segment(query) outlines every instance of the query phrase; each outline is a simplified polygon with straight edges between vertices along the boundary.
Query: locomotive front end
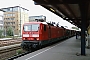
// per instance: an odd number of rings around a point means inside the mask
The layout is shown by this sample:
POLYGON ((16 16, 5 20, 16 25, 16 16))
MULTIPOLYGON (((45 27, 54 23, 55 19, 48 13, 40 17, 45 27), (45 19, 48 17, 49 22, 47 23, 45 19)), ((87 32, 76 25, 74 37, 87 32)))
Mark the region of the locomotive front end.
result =
POLYGON ((39 45, 39 39, 40 41, 39 32, 40 24, 32 23, 28 23, 23 25, 22 38, 23 42, 22 40, 21 46, 24 50, 28 50, 37 48, 39 45))

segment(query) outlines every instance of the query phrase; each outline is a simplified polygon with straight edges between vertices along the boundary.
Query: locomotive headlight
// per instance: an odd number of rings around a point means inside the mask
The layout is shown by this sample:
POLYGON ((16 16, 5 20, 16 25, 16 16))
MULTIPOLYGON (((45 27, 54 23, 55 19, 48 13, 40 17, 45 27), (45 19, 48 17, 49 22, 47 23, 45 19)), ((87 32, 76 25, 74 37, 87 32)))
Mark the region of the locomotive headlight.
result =
POLYGON ((39 38, 36 39, 39 40, 39 38))
POLYGON ((25 38, 22 39, 25 40, 25 38))
POLYGON ((39 37, 39 34, 32 34, 32 37, 39 37))

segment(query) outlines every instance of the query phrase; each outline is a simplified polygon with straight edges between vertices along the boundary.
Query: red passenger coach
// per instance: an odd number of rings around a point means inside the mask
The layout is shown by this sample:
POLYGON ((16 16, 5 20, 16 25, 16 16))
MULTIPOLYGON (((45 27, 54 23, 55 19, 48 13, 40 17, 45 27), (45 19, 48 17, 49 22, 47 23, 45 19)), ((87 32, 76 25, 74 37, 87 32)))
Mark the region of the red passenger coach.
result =
POLYGON ((65 38, 66 31, 65 33, 66 30, 63 28, 55 26, 53 26, 45 22, 27 22, 29 23, 25 23, 23 26, 22 35, 22 40, 23 40, 21 44, 21 47, 26 50, 28 50, 38 48, 44 45, 49 44, 53 42, 55 42, 64 38, 65 38))

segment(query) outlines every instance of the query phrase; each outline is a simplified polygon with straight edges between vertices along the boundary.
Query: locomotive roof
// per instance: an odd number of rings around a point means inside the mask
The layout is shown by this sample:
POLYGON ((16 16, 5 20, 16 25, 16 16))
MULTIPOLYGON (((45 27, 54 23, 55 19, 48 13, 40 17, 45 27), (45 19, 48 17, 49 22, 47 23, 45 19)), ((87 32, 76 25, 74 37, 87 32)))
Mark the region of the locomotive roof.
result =
MULTIPOLYGON (((40 24, 40 23, 52 26, 57 26, 54 24, 52 24, 48 22, 27 22, 23 24, 34 24, 32 23, 36 24, 40 24)), ((59 25, 58 27, 60 27, 59 25)))
POLYGON ((35 23, 41 24, 40 23, 44 24, 48 24, 45 22, 28 22, 24 24, 35 23))

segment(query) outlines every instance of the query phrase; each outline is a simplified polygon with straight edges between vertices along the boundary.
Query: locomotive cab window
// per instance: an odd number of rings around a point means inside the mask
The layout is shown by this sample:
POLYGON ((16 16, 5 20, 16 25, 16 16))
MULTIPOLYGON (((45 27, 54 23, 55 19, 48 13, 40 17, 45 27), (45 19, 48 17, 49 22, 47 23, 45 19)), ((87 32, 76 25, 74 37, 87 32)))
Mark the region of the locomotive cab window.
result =
POLYGON ((25 30, 23 31, 31 31, 31 25, 24 25, 23 29, 25 30))
POLYGON ((46 31, 46 25, 44 25, 44 31, 46 31))
POLYGON ((39 24, 30 24, 28 25, 24 25, 23 29, 24 27, 24 31, 38 31, 39 29, 39 24))
POLYGON ((33 24, 32 27, 32 31, 38 31, 39 29, 39 24, 33 24))

